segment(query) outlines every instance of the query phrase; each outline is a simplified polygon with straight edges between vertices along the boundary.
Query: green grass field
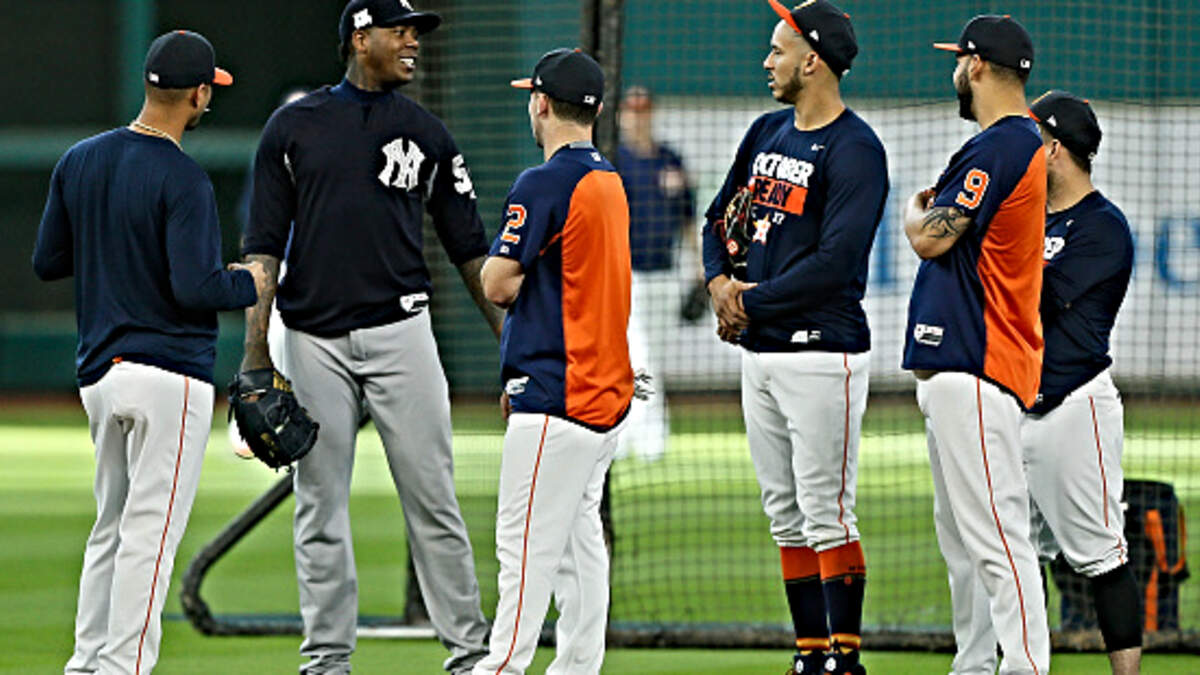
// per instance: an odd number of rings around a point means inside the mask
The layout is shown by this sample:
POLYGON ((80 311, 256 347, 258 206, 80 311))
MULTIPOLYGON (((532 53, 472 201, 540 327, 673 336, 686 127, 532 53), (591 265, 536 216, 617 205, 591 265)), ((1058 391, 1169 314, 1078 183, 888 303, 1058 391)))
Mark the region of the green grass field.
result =
MULTIPOLYGON (((787 619, 778 578, 777 554, 769 538, 736 414, 728 405, 679 407, 669 457, 653 465, 625 459, 614 467, 612 490, 617 537, 613 571, 615 621, 782 622, 787 619)), ((6 610, 0 614, 0 673, 59 672, 69 653, 75 598, 84 541, 95 513, 90 489, 94 464, 84 418, 77 406, 4 405, 0 417, 0 597, 6 610)), ((898 402, 869 412, 862 452, 858 512, 870 569, 865 622, 873 627, 944 627, 948 620, 948 595, 930 518, 929 478, 920 426, 898 402)), ((360 610, 366 615, 397 615, 401 610, 405 588, 403 523, 377 437, 370 430, 361 436, 351 505, 360 582, 360 610)), ((290 500, 212 569, 203 592, 215 613, 295 613, 297 601, 291 550, 290 500)), ((473 538, 486 613, 495 608, 495 569, 491 523, 499 458, 499 424, 489 407, 456 409, 456 457, 460 496, 473 538)), ((178 559, 165 612, 179 617, 178 580, 188 559, 232 517, 278 478, 258 464, 235 459, 228 451, 221 414, 217 416, 196 504, 178 559)), ((160 673, 236 673, 291 672, 300 662, 297 638, 205 638, 180 619, 166 623, 160 673)), ((1145 417, 1150 423, 1131 423, 1126 453, 1126 475, 1171 480, 1195 514, 1200 488, 1200 459, 1195 422, 1185 425, 1189 412, 1145 417)), ((787 646, 777 651, 726 650, 611 650, 605 664, 607 673, 777 673, 786 667, 787 646)), ((355 658, 356 672, 436 673, 445 654, 437 642, 363 640, 355 658)), ((872 673, 946 673, 950 655, 871 652, 865 657, 872 673)), ((1200 673, 1200 657, 1148 655, 1144 673, 1200 673)), ((1107 660, 1101 655, 1055 655, 1055 673, 1103 673, 1107 660)), ((1184 625, 1200 626, 1200 584, 1185 585, 1184 625)), ((531 672, 541 672, 553 654, 543 648, 531 672)))

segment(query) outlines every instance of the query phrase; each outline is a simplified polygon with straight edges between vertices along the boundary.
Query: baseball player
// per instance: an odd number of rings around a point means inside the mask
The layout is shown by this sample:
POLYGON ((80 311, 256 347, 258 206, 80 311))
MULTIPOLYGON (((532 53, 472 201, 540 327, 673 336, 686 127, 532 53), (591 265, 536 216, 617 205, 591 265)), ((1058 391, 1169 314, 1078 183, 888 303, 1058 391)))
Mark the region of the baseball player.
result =
POLYGON ((1036 556, 1030 540, 1028 492, 1021 457, 1020 426, 1022 409, 1035 404, 1044 348, 1038 311, 1046 195, 1045 155, 1035 122, 1028 117, 1023 90, 1035 59, 1032 40, 1021 24, 1007 16, 978 16, 967 23, 957 43, 935 45, 958 55, 954 81, 962 117, 978 122, 982 130, 953 155, 934 188, 919 192, 907 202, 904 229, 915 252, 922 258, 910 300, 903 367, 916 373, 918 405, 925 417, 934 488, 934 516, 939 545, 948 567, 957 649, 953 673, 990 672, 970 657, 995 647, 992 640, 984 648, 969 639, 979 635, 972 610, 981 580, 1004 655, 1001 673, 1046 673, 1049 666, 1049 636, 1036 556))
POLYGON ((742 281, 734 278, 726 247, 713 226, 704 229, 704 264, 722 338, 742 345, 742 404, 751 453, 770 530, 780 550, 783 580, 796 634, 795 673, 865 673, 858 659, 866 568, 854 511, 860 427, 867 399, 870 333, 861 302, 865 292, 869 254, 889 190, 885 150, 873 130, 841 101, 840 84, 858 50, 849 16, 825 0, 808 1, 791 10, 771 0, 778 17, 764 65, 774 99, 790 107, 758 117, 745 135, 723 187, 707 211, 709 223, 716 223, 740 191, 750 189, 753 233, 742 281))
POLYGON ((391 0, 350 0, 340 17, 339 34, 347 71, 341 84, 322 88, 274 113, 265 127, 255 161, 254 194, 243 249, 248 260, 261 260, 274 282, 287 242, 288 273, 275 294, 274 283, 248 313, 244 370, 271 366, 266 339, 272 298, 276 300, 285 329, 283 370, 293 379, 296 396, 321 426, 316 445, 295 467, 295 550, 304 632, 305 673, 347 673, 356 641, 357 589, 348 510, 349 490, 361 405, 365 405, 380 434, 403 510, 416 570, 435 631, 452 654, 443 667, 454 673, 466 672, 482 654, 488 628, 482 614, 471 548, 455 495, 448 388, 438 356, 427 308, 432 283, 422 255, 422 209, 431 213, 440 241, 498 334, 502 315, 484 298, 478 275, 488 247, 468 169, 450 134, 439 120, 396 90, 414 78, 421 38, 440 25, 440 16, 391 0))
MULTIPOLYGON (((679 325, 682 296, 676 267, 680 240, 699 256, 699 242, 691 225, 694 221, 694 193, 680 156, 669 147, 655 140, 652 126, 653 102, 649 89, 634 85, 626 91, 621 103, 620 114, 621 143, 618 149, 617 165, 628 199, 630 210, 630 242, 633 268, 632 309, 628 339, 631 361, 635 367, 643 368, 657 386, 649 397, 631 410, 626 429, 619 440, 617 458, 632 453, 646 461, 661 460, 667 449, 670 433, 669 417, 662 377, 663 358, 672 330, 679 325)), ((697 269, 695 284, 702 284, 702 270, 697 269)))
MULTIPOLYGON (((1041 314, 1045 338, 1045 352, 1038 400, 1022 418, 1021 437, 1030 492, 1043 519, 1032 526, 1046 525, 1072 568, 1089 579, 1098 619, 1114 675, 1139 673, 1141 645, 1140 595, 1129 565, 1122 500, 1123 405, 1110 375, 1109 338, 1132 274, 1133 244, 1130 228, 1122 212, 1095 188, 1091 180, 1092 164, 1102 136, 1098 121, 1088 102, 1065 91, 1049 91, 1030 106, 1044 140, 1048 185, 1041 314)), ((995 641, 985 603, 976 602, 977 622, 988 633, 970 642, 981 646, 973 660, 981 670, 994 671, 995 641)))
POLYGON ((1040 308, 1045 338, 1045 354, 1038 401, 1023 418, 1021 429, 1030 491, 1071 567, 1089 579, 1098 618, 1114 675, 1130 675, 1140 671, 1141 629, 1138 588, 1129 567, 1122 498, 1123 405, 1111 377, 1110 335, 1132 274, 1134 245, 1130 228, 1122 211, 1094 188, 1090 172, 1103 133, 1088 102, 1066 92, 1051 91, 1034 102, 1030 112, 1038 122, 1044 141, 1048 181, 1042 300, 1040 308))
POLYGON ((559 612, 556 629, 557 656, 546 671, 550 675, 596 675, 602 666, 608 602, 608 561, 599 512, 602 488, 634 390, 626 336, 630 305, 629 213, 625 193, 615 169, 591 143, 593 124, 602 107, 604 78, 598 63, 582 52, 561 48, 542 56, 529 79, 513 81, 513 86, 531 90, 528 107, 533 136, 544 152, 545 163, 521 173, 507 194, 504 224, 493 244, 481 277, 489 299, 508 310, 501 341, 502 407, 508 423, 502 455, 496 530, 499 597, 487 656, 475 666, 474 675, 523 674, 532 660, 552 593, 559 612))
POLYGON ((161 616, 177 547, 184 533, 197 488, 213 410, 213 374, 218 328, 216 312, 250 306, 266 284, 266 274, 259 263, 221 265, 216 202, 209 177, 178 145, 185 130, 197 126, 213 96, 213 85, 231 85, 231 74, 215 67, 212 44, 196 32, 176 31, 158 37, 149 48, 144 67, 145 101, 131 125, 81 141, 63 155, 54 170, 33 256, 34 271, 45 281, 74 277, 79 338, 76 360, 78 382, 95 448, 97 517, 87 543, 80 582, 74 648, 65 673, 150 673, 157 661, 161 632, 161 616))

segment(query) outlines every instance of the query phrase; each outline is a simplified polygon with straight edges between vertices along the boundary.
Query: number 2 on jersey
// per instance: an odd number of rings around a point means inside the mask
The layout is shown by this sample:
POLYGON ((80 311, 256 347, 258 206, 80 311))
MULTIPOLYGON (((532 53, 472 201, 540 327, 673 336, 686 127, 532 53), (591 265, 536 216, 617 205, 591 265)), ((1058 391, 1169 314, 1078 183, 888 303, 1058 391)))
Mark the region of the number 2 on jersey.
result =
POLYGON ((989 184, 990 176, 985 172, 978 169, 972 169, 968 173, 964 181, 964 190, 957 195, 956 203, 963 206, 968 209, 974 209, 980 204, 989 184))
POLYGON ((523 205, 517 204, 508 205, 505 231, 501 234, 501 240, 507 243, 515 244, 519 244, 521 240, 520 235, 515 232, 525 224, 527 213, 526 209, 523 205))

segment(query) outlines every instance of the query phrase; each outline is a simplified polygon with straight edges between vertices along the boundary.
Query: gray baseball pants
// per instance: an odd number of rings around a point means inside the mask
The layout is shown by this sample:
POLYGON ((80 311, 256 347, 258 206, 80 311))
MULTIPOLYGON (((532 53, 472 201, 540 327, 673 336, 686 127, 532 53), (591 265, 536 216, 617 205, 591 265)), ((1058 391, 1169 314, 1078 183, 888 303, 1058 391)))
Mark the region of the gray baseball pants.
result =
POLYGON ((451 673, 467 672, 485 653, 488 627, 480 608, 480 596, 471 547, 455 494, 448 387, 436 349, 428 311, 401 322, 352 331, 340 337, 324 338, 289 329, 285 336, 285 370, 292 379, 298 399, 320 425, 317 444, 297 465, 294 480, 296 502, 294 538, 300 605, 305 637, 300 652, 311 660, 299 669, 304 673, 348 673, 355 644, 358 609, 357 584, 348 508, 355 444, 362 401, 378 429, 402 507, 415 567, 433 627, 452 655, 443 666, 451 673))

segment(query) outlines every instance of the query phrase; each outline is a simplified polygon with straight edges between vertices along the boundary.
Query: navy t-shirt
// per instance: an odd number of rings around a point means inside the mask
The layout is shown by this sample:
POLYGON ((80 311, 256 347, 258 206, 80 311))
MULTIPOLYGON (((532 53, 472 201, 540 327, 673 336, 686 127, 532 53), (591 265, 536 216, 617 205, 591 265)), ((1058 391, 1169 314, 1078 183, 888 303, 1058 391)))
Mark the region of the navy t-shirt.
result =
POLYGON ((76 360, 78 382, 84 387, 102 378, 116 357, 164 368, 211 383, 218 334, 217 311, 245 307, 257 301, 251 273, 225 270, 220 257, 220 233, 212 184, 202 168, 171 141, 121 128, 82 141, 68 150, 55 167, 33 257, 35 272, 45 281, 74 276, 79 337, 76 360))
POLYGON ((889 190, 886 156, 882 143, 866 122, 848 108, 828 126, 805 132, 795 127, 792 107, 758 117, 745 135, 722 189, 710 205, 703 237, 706 281, 731 272, 724 246, 711 225, 723 216, 727 204, 741 186, 753 188, 753 237, 747 260, 747 281, 759 284, 741 295, 751 324, 741 338, 741 344, 752 351, 794 351, 809 350, 858 353, 870 349, 870 331, 861 305, 867 282, 869 255, 889 190))
POLYGON ((630 215, 630 242, 633 271, 659 271, 674 268, 678 234, 694 216, 694 193, 684 169, 681 158, 671 149, 663 145, 656 145, 653 155, 643 156, 624 144, 618 148, 618 168, 629 203, 630 215))
POLYGON ((266 125, 256 154, 250 220, 243 243, 243 253, 286 257, 289 269, 277 292, 277 305, 287 327, 325 337, 408 318, 428 301, 432 283, 423 256, 423 211, 427 209, 452 264, 458 265, 487 253, 488 244, 478 212, 474 188, 463 157, 445 126, 421 106, 397 92, 366 92, 345 81, 334 87, 324 87, 276 111, 266 125))
POLYGON ((1043 414, 1055 408, 1072 392, 1111 365, 1110 335, 1128 287, 1133 265, 1133 243, 1131 231, 1124 214, 1098 191, 1094 191, 1070 208, 1048 215, 1046 223, 1043 280, 1040 310, 1044 329, 1045 350, 1040 392, 1032 413, 1043 414))

